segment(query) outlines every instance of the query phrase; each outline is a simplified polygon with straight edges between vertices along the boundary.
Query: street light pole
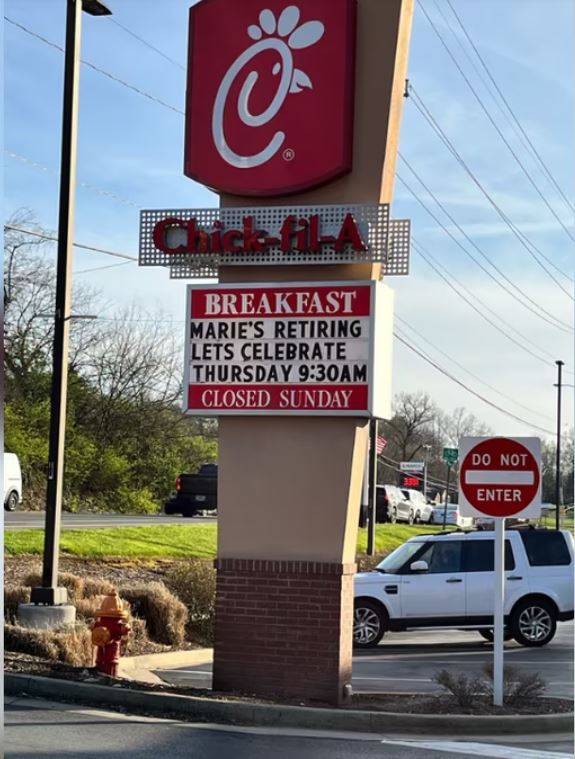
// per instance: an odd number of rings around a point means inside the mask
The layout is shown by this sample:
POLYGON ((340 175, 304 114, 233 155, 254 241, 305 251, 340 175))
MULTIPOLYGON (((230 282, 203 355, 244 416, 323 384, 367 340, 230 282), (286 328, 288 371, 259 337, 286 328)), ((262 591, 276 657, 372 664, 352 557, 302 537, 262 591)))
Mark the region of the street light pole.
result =
POLYGON ((424 472, 423 493, 427 503, 427 476, 428 460, 429 450, 431 449, 431 445, 427 444, 424 444, 423 447, 425 451, 424 468, 424 472))
POLYGON ((560 507, 561 485, 561 401, 562 379, 562 369, 564 362, 557 359, 556 363, 558 371, 557 385, 557 410, 556 455, 556 476, 555 489, 556 511, 556 529, 560 530, 560 507))
POLYGON ((58 559, 61 517, 68 369, 69 329, 72 289, 73 242, 76 172, 78 105, 80 58, 81 19, 82 9, 91 15, 109 15, 110 11, 98 0, 67 0, 61 158, 56 285, 50 425, 48 472, 42 586, 31 589, 31 602, 35 604, 61 605, 67 602, 67 589, 58 586, 58 559))

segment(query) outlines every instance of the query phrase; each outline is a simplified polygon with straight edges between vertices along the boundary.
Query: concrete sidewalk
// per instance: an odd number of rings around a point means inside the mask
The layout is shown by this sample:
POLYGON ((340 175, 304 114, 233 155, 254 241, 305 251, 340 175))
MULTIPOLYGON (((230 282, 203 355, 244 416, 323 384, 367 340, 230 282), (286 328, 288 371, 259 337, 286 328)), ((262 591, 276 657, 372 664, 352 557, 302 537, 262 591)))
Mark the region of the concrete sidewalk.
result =
POLYGON ((185 667, 199 666, 213 663, 213 648, 203 648, 186 651, 178 651, 121 658, 118 670, 119 677, 131 680, 159 684, 167 682, 155 673, 159 670, 173 670, 185 667))

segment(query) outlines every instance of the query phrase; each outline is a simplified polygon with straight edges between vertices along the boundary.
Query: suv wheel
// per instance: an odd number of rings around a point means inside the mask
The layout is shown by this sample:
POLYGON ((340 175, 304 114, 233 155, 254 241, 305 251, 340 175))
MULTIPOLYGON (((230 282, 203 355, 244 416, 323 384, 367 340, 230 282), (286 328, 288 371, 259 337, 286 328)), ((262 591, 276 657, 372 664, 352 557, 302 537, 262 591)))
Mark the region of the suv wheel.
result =
POLYGON ((414 517, 414 520, 415 524, 420 524, 421 522, 421 515, 420 511, 417 511, 414 517))
POLYGON ((354 605, 353 642, 355 647, 360 648, 370 648, 376 646, 383 636, 387 628, 387 615, 384 613, 379 605, 367 599, 356 599, 354 605))
MULTIPOLYGON (((493 629, 489 629, 479 629, 478 631, 481 636, 486 640, 493 643, 494 636, 493 629)), ((504 630, 504 641, 510 641, 513 637, 512 633, 506 628, 504 630)))
POLYGON ((15 491, 11 491, 7 498, 5 502, 5 510, 11 512, 16 510, 18 503, 18 495, 15 491))
POLYGON ((552 640, 556 631, 556 614, 551 604, 542 599, 527 599, 518 603, 512 614, 510 624, 512 635, 519 644, 528 647, 537 647, 544 646, 552 640))

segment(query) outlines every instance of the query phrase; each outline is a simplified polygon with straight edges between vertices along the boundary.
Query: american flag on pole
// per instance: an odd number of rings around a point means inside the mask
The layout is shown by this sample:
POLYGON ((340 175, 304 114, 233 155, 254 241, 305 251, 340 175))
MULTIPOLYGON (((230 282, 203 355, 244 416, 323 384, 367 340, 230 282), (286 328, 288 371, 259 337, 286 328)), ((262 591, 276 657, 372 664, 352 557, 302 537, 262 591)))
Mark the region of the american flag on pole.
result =
POLYGON ((381 454, 385 447, 387 443, 387 440, 381 436, 378 435, 376 438, 376 451, 377 455, 381 455, 381 454))

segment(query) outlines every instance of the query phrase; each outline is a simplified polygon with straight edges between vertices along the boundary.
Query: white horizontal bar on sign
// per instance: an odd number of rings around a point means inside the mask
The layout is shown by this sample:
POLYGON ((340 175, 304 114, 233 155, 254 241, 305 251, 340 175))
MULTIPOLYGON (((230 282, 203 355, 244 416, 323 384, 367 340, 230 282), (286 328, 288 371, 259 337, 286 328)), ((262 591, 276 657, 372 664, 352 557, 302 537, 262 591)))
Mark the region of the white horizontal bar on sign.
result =
POLYGON ((502 470, 498 471, 480 470, 470 470, 465 473, 465 480, 466 484, 487 485, 532 485, 534 481, 534 475, 532 471, 508 471, 502 470))

